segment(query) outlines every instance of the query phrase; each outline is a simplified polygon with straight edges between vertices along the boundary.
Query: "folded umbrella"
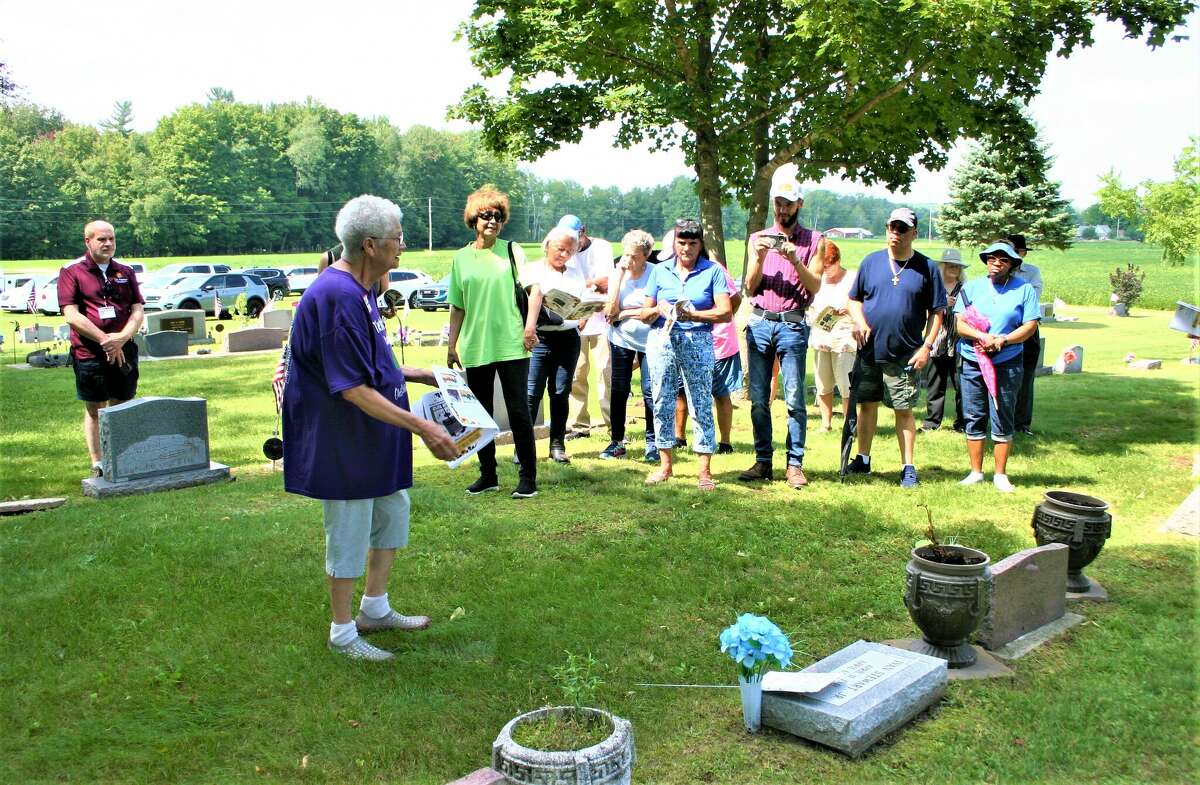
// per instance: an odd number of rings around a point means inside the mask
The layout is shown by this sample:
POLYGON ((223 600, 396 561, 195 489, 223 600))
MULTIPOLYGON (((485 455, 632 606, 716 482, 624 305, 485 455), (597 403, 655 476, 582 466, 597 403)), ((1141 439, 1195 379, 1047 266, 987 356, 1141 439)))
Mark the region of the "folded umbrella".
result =
MULTIPOLYGON (((997 382, 995 368, 991 356, 984 352, 982 341, 975 340, 974 345, 976 356, 976 361, 979 366, 985 385, 991 399, 993 408, 997 408, 997 382)), ((990 328, 990 320, 978 311, 974 305, 969 305, 963 313, 963 319, 970 326, 976 330, 986 333, 990 328)))
POLYGON ((849 376, 850 383, 845 415, 841 437, 841 446, 839 476, 840 480, 844 480, 856 437, 857 423, 857 386, 861 373, 861 355, 865 348, 860 348, 856 355, 853 367, 849 376))

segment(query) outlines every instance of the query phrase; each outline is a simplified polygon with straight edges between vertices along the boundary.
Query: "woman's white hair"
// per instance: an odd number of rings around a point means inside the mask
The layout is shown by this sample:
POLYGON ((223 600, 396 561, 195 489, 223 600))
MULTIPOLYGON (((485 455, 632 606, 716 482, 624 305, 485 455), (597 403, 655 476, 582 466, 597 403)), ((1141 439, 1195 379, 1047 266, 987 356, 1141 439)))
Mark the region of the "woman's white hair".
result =
POLYGON ((374 195, 364 194, 350 200, 339 210, 335 223, 335 233, 343 246, 343 256, 349 260, 361 259, 363 241, 369 237, 379 238, 389 236, 393 230, 393 224, 402 222, 403 214, 399 206, 388 200, 374 195))
POLYGON ((578 250, 580 240, 577 233, 569 229, 559 226, 555 226, 548 232, 543 241, 542 245, 544 254, 548 256, 550 245, 564 238, 570 239, 575 250, 578 250))
POLYGON ((649 256, 653 248, 656 239, 646 231, 638 229, 634 229, 626 233, 622 239, 622 250, 627 253, 639 248, 645 256, 649 256))

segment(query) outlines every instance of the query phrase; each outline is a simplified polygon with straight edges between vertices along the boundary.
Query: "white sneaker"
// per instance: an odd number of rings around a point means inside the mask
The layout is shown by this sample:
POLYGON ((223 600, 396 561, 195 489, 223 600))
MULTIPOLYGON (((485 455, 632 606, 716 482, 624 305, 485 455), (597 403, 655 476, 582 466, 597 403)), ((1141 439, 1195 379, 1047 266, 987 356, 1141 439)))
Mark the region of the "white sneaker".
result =
POLYGON ((343 645, 336 645, 331 640, 328 644, 329 649, 336 654, 352 659, 380 662, 394 660, 394 654, 374 646, 361 637, 357 636, 350 642, 343 645))
POLYGON ((958 482, 958 485, 963 486, 969 486, 974 485, 980 482, 984 479, 984 473, 972 471, 963 479, 958 482))
POLYGON ((995 474, 993 480, 994 485, 999 492, 1004 493, 1012 493, 1016 490, 1005 474, 995 474))

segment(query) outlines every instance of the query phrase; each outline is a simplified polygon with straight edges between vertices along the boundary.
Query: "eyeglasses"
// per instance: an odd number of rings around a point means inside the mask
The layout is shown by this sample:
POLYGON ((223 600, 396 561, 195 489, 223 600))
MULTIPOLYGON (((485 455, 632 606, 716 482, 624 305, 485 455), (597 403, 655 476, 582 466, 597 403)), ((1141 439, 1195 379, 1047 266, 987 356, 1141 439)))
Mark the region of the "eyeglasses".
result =
POLYGON ((399 235, 395 237, 390 237, 368 236, 372 239, 379 240, 393 240, 400 244, 404 244, 404 235, 402 230, 399 235))
POLYGON ((495 210, 488 210, 477 213, 477 220, 490 221, 495 221, 500 223, 504 223, 505 217, 502 212, 495 210))
POLYGON ((1013 260, 1007 256, 1000 254, 992 254, 987 257, 987 262, 996 261, 1005 263, 1010 265, 1013 264, 1013 260))
POLYGON ((908 225, 901 222, 893 222, 888 224, 887 229, 898 234, 903 234, 915 227, 909 227, 908 225))

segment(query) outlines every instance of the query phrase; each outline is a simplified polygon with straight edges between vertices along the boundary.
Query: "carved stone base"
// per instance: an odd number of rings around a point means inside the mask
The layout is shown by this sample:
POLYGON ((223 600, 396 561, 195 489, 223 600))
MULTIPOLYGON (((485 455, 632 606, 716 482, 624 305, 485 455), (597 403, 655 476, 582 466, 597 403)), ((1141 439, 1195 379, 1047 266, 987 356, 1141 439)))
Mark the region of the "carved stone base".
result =
MULTIPOLYGON (((952 681, 1012 677, 1013 671, 979 646, 968 646, 971 650, 974 658, 970 664, 964 667, 951 666, 947 673, 948 679, 952 681)), ((940 657, 943 656, 929 650, 942 648, 935 647, 922 639, 883 640, 886 645, 906 650, 940 657)))
POLYGON ((1088 588, 1082 592, 1075 592, 1068 590, 1065 598, 1069 601, 1081 601, 1106 602, 1110 599, 1107 591, 1098 581, 1084 577, 1088 582, 1088 588))

